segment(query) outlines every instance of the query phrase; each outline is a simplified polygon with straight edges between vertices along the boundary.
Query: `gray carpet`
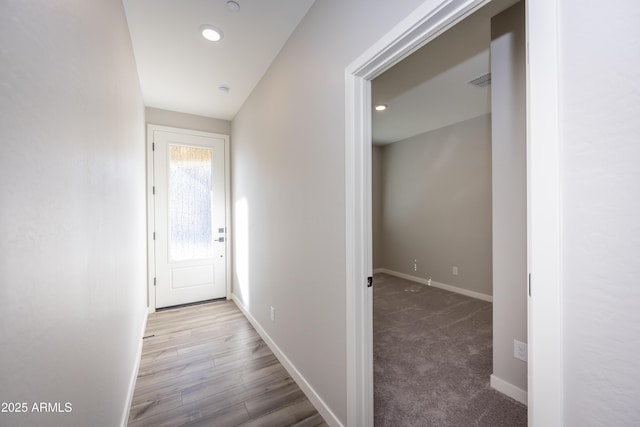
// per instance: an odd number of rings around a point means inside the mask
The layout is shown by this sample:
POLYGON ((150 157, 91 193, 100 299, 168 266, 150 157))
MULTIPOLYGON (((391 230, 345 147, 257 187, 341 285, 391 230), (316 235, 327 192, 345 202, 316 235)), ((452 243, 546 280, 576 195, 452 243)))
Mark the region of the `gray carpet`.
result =
POLYGON ((376 427, 432 426, 436 427, 501 426, 515 427, 527 425, 527 407, 489 387, 489 380, 492 369, 492 305, 486 302, 384 274, 377 274, 374 279, 374 398, 376 427))

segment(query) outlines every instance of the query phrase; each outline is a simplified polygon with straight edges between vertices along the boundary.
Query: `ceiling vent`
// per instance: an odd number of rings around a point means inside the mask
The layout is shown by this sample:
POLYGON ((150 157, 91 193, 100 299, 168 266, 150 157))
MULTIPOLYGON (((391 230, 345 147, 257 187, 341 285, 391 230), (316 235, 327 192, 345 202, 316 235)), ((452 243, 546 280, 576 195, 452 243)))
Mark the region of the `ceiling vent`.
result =
POLYGON ((483 75, 482 75, 467 82, 468 83, 477 87, 483 88, 491 84, 491 73, 487 73, 483 75))

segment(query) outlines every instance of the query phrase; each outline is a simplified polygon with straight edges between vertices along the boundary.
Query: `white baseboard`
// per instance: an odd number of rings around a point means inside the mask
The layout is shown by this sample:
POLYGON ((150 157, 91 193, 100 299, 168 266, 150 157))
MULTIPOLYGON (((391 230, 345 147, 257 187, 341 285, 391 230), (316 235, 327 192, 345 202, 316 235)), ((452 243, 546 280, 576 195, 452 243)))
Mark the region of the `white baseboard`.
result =
POLYGON ((492 374, 490 378, 490 383, 491 387, 500 392, 525 405, 528 405, 528 392, 514 385, 499 378, 492 374))
POLYGON ((232 293, 231 298, 249 321, 263 340, 267 345, 290 375, 321 415, 328 424, 333 427, 345 427, 307 381, 275 343, 257 321, 249 312, 238 297, 232 293))
MULTIPOLYGON (((458 287, 438 282, 431 280, 430 286, 438 288, 460 294, 492 303, 494 298, 492 296, 468 290, 458 287)), ((428 280, 423 278, 417 277, 383 268, 374 269, 374 273, 383 273, 419 283, 426 285, 429 285, 428 280)))
POLYGON ((147 321, 149 313, 149 308, 146 306, 142 323, 142 327, 139 336, 139 345, 136 353, 136 357, 133 370, 131 375, 125 408, 122 418, 121 427, 126 427, 128 423, 130 411, 135 389, 136 382, 140 366, 143 346, 143 338, 145 333, 147 321))

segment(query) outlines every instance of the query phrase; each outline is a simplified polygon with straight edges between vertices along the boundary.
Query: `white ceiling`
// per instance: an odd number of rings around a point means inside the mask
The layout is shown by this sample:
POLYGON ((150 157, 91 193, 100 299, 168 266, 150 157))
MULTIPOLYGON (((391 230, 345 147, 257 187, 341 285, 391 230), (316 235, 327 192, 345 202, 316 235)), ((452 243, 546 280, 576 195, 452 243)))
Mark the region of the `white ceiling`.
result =
POLYGON ((123 0, 132 40, 145 106, 228 120, 232 119, 266 71, 284 44, 315 0, 235 0, 240 6, 240 12, 233 13, 226 8, 227 0, 123 0), (222 29, 225 38, 216 43, 205 40, 197 29, 204 24, 210 24, 222 29), (231 88, 227 94, 218 89, 222 84, 231 88))
POLYGON ((426 132, 489 113, 491 109, 490 86, 479 88, 467 82, 490 71, 490 18, 517 1, 511 0, 501 0, 493 2, 423 47, 372 81, 372 104, 388 104, 388 109, 383 112, 372 111, 372 139, 374 144, 381 145, 392 143, 426 132))

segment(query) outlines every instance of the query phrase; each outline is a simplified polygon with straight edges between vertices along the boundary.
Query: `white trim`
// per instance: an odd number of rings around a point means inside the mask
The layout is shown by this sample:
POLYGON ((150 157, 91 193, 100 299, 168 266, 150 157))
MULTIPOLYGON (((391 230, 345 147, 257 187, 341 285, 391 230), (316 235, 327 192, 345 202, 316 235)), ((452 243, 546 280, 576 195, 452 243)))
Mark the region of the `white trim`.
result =
POLYGON ((346 287, 347 319, 347 425, 363 427, 373 426, 372 300, 371 289, 366 287, 366 278, 372 274, 371 207, 371 124, 370 81, 410 54, 490 1, 486 0, 427 0, 345 69, 345 153, 346 287))
POLYGON ((153 233, 155 229, 155 199, 153 194, 154 176, 153 139, 154 130, 153 125, 148 125, 147 128, 147 258, 148 270, 147 277, 148 281, 147 286, 147 304, 149 313, 156 312, 154 279, 155 275, 155 246, 153 238, 153 233))
POLYGON ((334 427, 343 427, 343 425, 329 407, 322 399, 295 366, 275 343, 254 317, 250 313, 242 303, 242 301, 236 295, 232 293, 231 298, 270 349, 290 375, 321 415, 328 424, 334 427))
POLYGON ((150 313, 156 312, 156 304, 154 280, 155 274, 155 243, 153 239, 153 233, 155 229, 155 208, 153 192, 154 180, 154 162, 152 145, 154 141, 154 131, 172 132, 181 134, 223 139, 224 143, 225 179, 225 201, 226 205, 225 220, 225 228, 226 274, 225 281, 226 293, 225 297, 229 300, 232 289, 232 259, 231 236, 231 190, 230 157, 230 137, 229 135, 151 124, 147 124, 147 244, 148 266, 148 308, 150 313))
POLYGON ((501 379, 493 374, 491 374, 490 379, 490 386, 496 390, 517 401, 527 406, 528 398, 528 392, 508 382, 501 379))
POLYGON ((134 394, 136 382, 138 376, 143 347, 143 338, 146 330, 146 326, 149 313, 148 306, 145 310, 142 323, 142 327, 139 336, 139 345, 136 353, 136 357, 131 377, 130 379, 125 408, 122 418, 121 426, 126 427, 128 424, 129 416, 134 394))
POLYGON ((431 280, 430 282, 426 279, 383 268, 374 269, 374 273, 383 273, 422 284, 438 288, 463 295, 488 302, 493 303, 493 297, 489 295, 442 283, 431 280))
POLYGON ((372 194, 367 190, 370 180, 365 171, 365 158, 370 158, 370 104, 370 81, 347 74, 346 86, 347 96, 346 112, 353 112, 354 116, 347 118, 346 165, 346 270, 347 336, 347 426, 373 426, 373 330, 372 295, 371 288, 366 287, 366 277, 370 276, 372 269, 371 250, 372 244, 367 219, 370 212, 370 203, 364 201, 372 194))
POLYGON ((528 393, 529 399, 528 426, 556 427, 563 425, 563 372, 561 238, 560 167, 559 83, 558 36, 558 0, 526 1, 527 45, 527 101, 528 241, 528 270, 531 275, 531 295, 528 299, 528 393))
POLYGON ((232 227, 231 204, 231 173, 230 168, 231 162, 230 158, 231 154, 230 141, 230 137, 228 136, 224 139, 225 155, 225 201, 226 205, 225 220, 225 245, 226 267, 226 299, 229 300, 232 294, 232 281, 233 271, 232 258, 233 254, 232 249, 232 227))

